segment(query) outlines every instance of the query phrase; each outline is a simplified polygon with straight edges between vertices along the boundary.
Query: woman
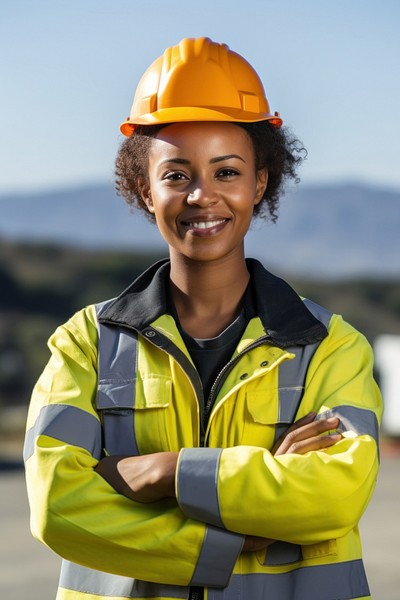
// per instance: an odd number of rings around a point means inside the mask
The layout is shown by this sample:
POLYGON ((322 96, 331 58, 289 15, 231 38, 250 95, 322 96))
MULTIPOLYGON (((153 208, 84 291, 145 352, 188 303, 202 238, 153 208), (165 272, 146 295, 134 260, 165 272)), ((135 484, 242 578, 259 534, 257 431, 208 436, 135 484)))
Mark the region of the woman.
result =
POLYGON ((169 259, 152 266, 118 298, 80 311, 50 338, 52 357, 36 386, 29 413, 25 455, 33 534, 64 557, 58 599, 131 598, 167 598, 332 600, 370 597, 361 557, 358 522, 373 492, 378 466, 378 423, 381 413, 380 396, 372 376, 372 352, 363 336, 340 318, 309 301, 303 301, 285 282, 269 273, 259 262, 244 257, 244 239, 254 215, 266 213, 275 220, 280 191, 286 177, 296 178, 296 166, 301 160, 301 146, 282 129, 280 115, 271 113, 260 80, 250 65, 226 46, 203 38, 182 40, 151 65, 138 86, 130 117, 120 127, 127 137, 118 154, 116 171, 118 192, 152 218, 169 246, 169 259))

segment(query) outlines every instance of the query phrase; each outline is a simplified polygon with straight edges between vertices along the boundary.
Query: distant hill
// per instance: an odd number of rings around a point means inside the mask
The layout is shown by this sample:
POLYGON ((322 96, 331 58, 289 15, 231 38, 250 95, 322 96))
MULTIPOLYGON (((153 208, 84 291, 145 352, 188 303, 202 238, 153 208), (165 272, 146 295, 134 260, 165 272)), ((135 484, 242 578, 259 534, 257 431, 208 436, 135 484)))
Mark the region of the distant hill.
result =
MULTIPOLYGON (((290 190, 282 199, 280 214, 277 224, 257 222, 249 233, 246 245, 247 255, 260 258, 270 269, 283 273, 330 279, 357 276, 400 277, 400 192, 386 190, 358 185, 321 185, 290 190)), ((45 241, 96 249, 140 249, 144 251, 161 251, 165 246, 156 229, 139 212, 131 212, 122 199, 117 196, 111 185, 94 186, 28 195, 0 196, 0 238, 16 241, 45 241)))

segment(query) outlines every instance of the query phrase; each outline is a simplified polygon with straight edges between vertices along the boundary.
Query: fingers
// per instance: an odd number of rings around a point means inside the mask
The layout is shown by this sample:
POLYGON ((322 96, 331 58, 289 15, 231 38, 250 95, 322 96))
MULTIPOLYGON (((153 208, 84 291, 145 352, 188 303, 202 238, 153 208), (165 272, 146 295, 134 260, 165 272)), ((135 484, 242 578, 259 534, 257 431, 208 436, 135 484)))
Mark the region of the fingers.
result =
POLYGON ((286 439, 295 441, 299 441, 334 430, 338 427, 339 423, 340 422, 338 418, 330 418, 328 419, 319 419, 298 427, 292 430, 287 432, 286 439))
POLYGON ((303 440, 295 441, 286 447, 280 447, 275 454, 275 456, 286 454, 305 454, 308 452, 312 451, 325 449, 333 445, 342 438, 341 434, 336 433, 323 436, 317 436, 309 438, 303 440))
POLYGON ((298 421, 288 429, 275 446, 273 453, 275 456, 292 453, 303 454, 312 450, 317 450, 329 447, 336 443, 342 436, 336 432, 324 436, 323 433, 331 432, 337 428, 340 422, 338 418, 321 419, 315 420, 315 413, 311 413, 298 421))
POLYGON ((287 437, 291 435, 295 431, 299 429, 305 425, 313 422, 317 414, 314 410, 300 419, 290 426, 278 440, 275 445, 272 451, 272 454, 277 455, 278 449, 280 450, 279 454, 282 454, 286 452, 287 445, 284 447, 282 447, 287 437))

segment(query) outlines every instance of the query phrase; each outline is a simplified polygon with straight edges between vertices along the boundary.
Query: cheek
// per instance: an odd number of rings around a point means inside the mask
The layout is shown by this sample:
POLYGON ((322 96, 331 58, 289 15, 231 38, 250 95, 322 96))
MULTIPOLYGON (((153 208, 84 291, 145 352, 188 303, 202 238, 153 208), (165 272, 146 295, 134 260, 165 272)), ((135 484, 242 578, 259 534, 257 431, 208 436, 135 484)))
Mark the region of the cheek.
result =
POLYGON ((160 190, 158 186, 153 184, 150 181, 149 194, 149 200, 150 204, 149 206, 154 214, 162 214, 165 210, 166 203, 166 199, 163 194, 162 189, 160 190))
POLYGON ((246 182, 243 182, 243 184, 235 190, 231 197, 234 204, 237 210, 246 215, 248 212, 252 213, 257 200, 256 201, 257 192, 254 179, 250 179, 246 182))
POLYGON ((168 201, 168 199, 160 197, 157 197, 157 201, 154 204, 154 211, 157 216, 163 220, 167 220, 171 219, 176 211, 174 209, 173 202, 168 201))
POLYGON ((157 198, 154 198, 153 207, 153 213, 155 217, 156 223, 158 227, 161 232, 171 230, 176 227, 176 221, 178 212, 177 207, 178 209, 179 202, 171 200, 166 197, 163 197, 157 194, 157 198))
POLYGON ((173 190, 161 186, 152 188, 151 192, 153 201, 153 206, 155 213, 160 215, 161 218, 173 218, 181 211, 185 204, 187 193, 179 190, 173 190))

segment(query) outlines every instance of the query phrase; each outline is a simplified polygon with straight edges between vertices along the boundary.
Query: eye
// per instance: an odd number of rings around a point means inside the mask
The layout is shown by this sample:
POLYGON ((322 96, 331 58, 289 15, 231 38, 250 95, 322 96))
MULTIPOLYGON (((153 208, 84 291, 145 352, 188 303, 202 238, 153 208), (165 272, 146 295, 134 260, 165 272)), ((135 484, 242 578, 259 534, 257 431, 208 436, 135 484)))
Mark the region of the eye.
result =
POLYGON ((172 181, 180 181, 187 180, 188 178, 186 174, 180 171, 169 171, 163 175, 162 178, 163 180, 172 181))
POLYGON ((234 177, 240 175, 239 171, 235 168, 231 167, 225 167, 220 169, 217 173, 217 178, 226 178, 226 179, 234 177))

